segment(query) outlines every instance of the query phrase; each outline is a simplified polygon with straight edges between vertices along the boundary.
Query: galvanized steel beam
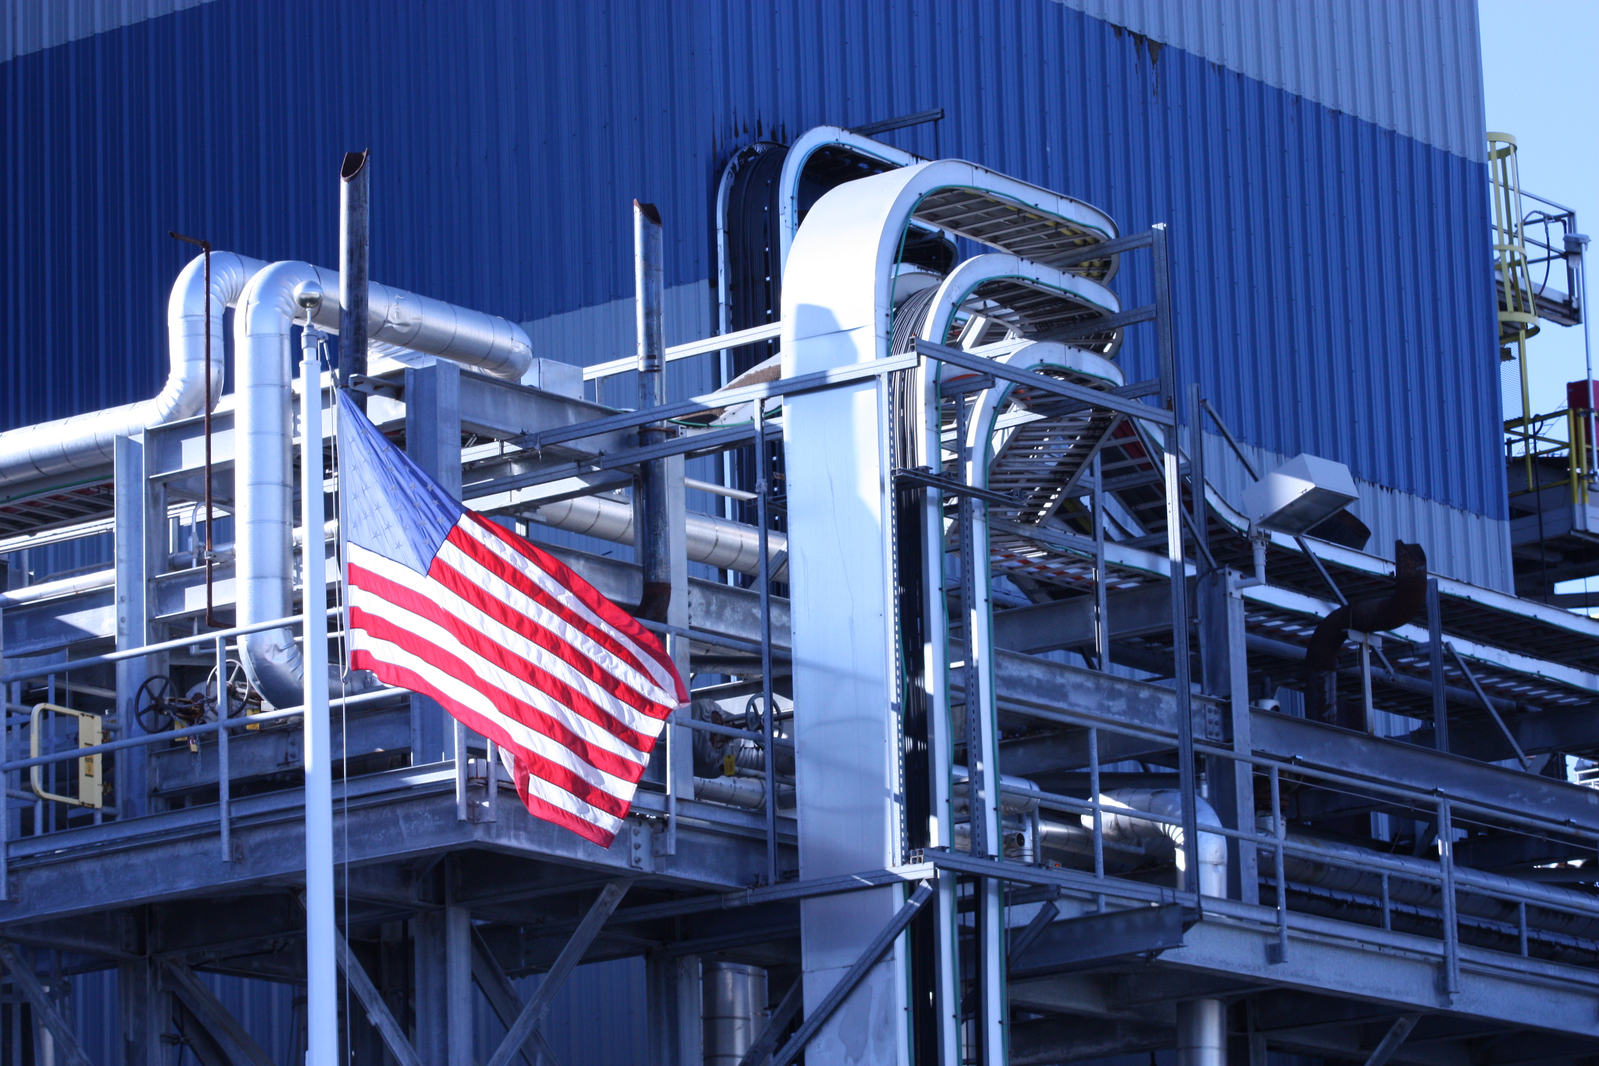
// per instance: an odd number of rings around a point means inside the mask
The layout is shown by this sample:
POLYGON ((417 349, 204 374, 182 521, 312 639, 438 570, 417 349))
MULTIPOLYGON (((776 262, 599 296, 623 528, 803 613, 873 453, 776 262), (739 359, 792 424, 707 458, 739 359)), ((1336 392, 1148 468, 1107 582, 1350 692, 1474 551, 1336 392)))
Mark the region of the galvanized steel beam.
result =
POLYGON ((272 1060, 227 1009, 187 966, 171 960, 163 962, 164 975, 180 1001, 227 1053, 235 1066, 275 1066, 272 1060))
POLYGON ((425 1066, 358 959, 354 955, 345 937, 336 932, 337 961, 349 984, 365 1011, 368 1020, 377 1031, 390 1051, 402 1066, 425 1066))
POLYGON ((32 1007, 35 1017, 53 1039, 57 1051, 70 1066, 92 1066, 77 1040, 75 1032, 47 992, 32 968, 17 952, 13 945, 0 942, 0 962, 9 973, 14 986, 32 1007))
POLYGON ((542 1020, 549 1005, 627 891, 629 881, 616 881, 605 886, 564 948, 538 988, 509 1027, 503 1040, 488 1062, 488 1066, 507 1066, 542 1020))
MULTIPOLYGON (((524 1007, 524 1003, 478 929, 472 928, 471 969, 473 978, 502 1025, 509 1029, 524 1007)), ((542 1066, 554 1066, 558 1066, 558 1060, 540 1031, 535 1027, 530 1038, 517 1052, 527 1066, 542 1066)))

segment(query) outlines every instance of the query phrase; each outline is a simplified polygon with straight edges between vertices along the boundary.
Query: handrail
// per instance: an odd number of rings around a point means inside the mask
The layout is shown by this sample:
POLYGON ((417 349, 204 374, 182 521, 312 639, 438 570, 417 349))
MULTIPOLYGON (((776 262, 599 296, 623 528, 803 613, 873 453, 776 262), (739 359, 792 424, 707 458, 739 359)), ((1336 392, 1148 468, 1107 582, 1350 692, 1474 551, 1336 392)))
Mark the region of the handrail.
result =
MULTIPOLYGON (((303 616, 299 614, 224 630, 217 630, 130 649, 121 650, 98 656, 52 664, 45 664, 20 671, 0 675, 0 685, 42 677, 88 667, 111 664, 165 651, 175 650, 193 645, 202 641, 210 641, 277 628, 294 626, 303 622, 303 616)), ((342 611, 340 607, 328 608, 328 615, 332 616, 342 611)))
MULTIPOLYGON (((213 733, 223 729, 251 728, 267 722, 304 715, 303 705, 250 715, 243 715, 176 729, 124 738, 93 746, 46 754, 0 763, 0 774, 64 760, 90 756, 140 746, 146 746, 213 733)), ((375 702, 401 694, 408 690, 390 687, 365 693, 330 699, 330 707, 347 707, 363 703, 375 702)))
MULTIPOLYGON (((776 338, 781 334, 781 322, 771 322, 735 332, 702 339, 666 348, 664 354, 665 361, 669 362, 776 338)), ((584 367, 583 376, 585 382, 637 369, 638 356, 630 356, 584 367)))

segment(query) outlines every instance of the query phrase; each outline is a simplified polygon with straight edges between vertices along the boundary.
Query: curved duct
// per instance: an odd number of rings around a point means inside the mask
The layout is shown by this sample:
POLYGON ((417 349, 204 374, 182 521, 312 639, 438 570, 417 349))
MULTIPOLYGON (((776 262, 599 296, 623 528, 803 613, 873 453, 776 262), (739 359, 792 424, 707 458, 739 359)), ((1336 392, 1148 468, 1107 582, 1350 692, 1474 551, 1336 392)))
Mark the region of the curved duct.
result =
MULTIPOLYGON (((690 513, 685 516, 685 534, 689 561, 753 576, 759 573, 759 540, 756 527, 718 517, 690 513)), ((529 517, 551 527, 619 543, 634 544, 635 511, 632 502, 610 498, 590 496, 544 504, 528 513, 529 517)), ((767 538, 772 580, 781 582, 787 579, 786 555, 788 540, 782 532, 770 531, 767 538)))
MULTIPOLYGON (((278 262, 255 273, 239 297, 235 323, 235 472, 238 620, 241 627, 291 614, 293 488, 290 330, 301 312, 292 294, 302 284, 320 287, 323 297, 311 316, 318 328, 337 330, 339 319, 339 274, 301 262, 278 262)), ((519 380, 533 362, 526 332, 514 323, 373 283, 369 292, 369 339, 444 358, 505 379, 519 380)), ((278 707, 297 705, 303 697, 303 659, 289 629, 251 633, 240 640, 241 658, 250 681, 268 702, 278 707)))
MULTIPOLYGON (((1104 793, 1100 796, 1102 833, 1107 841, 1155 840, 1169 842, 1174 849, 1181 889, 1186 878, 1186 853, 1182 816, 1182 796, 1178 790, 1143 789, 1119 789, 1104 793), (1122 811, 1141 811, 1171 819, 1177 824, 1140 818, 1122 811)), ((1222 828, 1222 823, 1211 805, 1201 797, 1196 797, 1195 822, 1200 828, 1197 842, 1198 890, 1201 895, 1225 897, 1227 893, 1227 840, 1222 834, 1203 831, 1205 827, 1222 828)), ((1081 818, 1083 826, 1092 828, 1093 814, 1083 814, 1081 818)))
MULTIPOLYGON (((941 281, 923 320, 917 320, 922 338, 939 343, 953 343, 948 337, 957 317, 963 310, 990 318, 1020 336, 1035 336, 1119 313, 1121 301, 1107 285, 1086 276, 1041 265, 1008 253, 985 253, 963 261, 941 281)), ((1073 345, 1111 358, 1119 347, 1122 331, 1112 329, 1100 335, 1073 341, 1073 345)), ((947 367, 943 372, 957 376, 970 373, 963 368, 947 367)), ((971 337, 965 341, 968 347, 978 345, 983 338, 971 337)))
MULTIPOLYGON (((1118 789, 1100 794, 1100 817, 1104 842, 1156 841, 1172 846, 1178 871, 1179 890, 1187 886, 1185 833, 1181 824, 1183 811, 1182 794, 1176 790, 1146 789, 1118 789), (1121 812, 1140 811, 1158 815, 1173 821, 1158 822, 1121 812)), ((1218 998, 1201 998, 1177 1004, 1177 1049, 1179 1066, 1224 1066, 1226 1059, 1225 1003, 1218 998)), ((1228 888, 1226 836, 1204 830, 1223 826, 1213 807, 1202 797, 1195 796, 1194 820, 1197 827, 1197 890, 1201 896, 1226 897, 1228 888)), ((1091 830, 1095 818, 1089 813, 1080 816, 1081 825, 1091 830)))
POLYGON ((1367 633, 1390 630, 1410 623, 1425 606, 1427 591, 1427 559, 1420 545, 1395 541, 1396 570, 1393 589, 1388 595, 1356 601, 1333 610, 1320 621, 1307 647, 1305 688, 1306 717, 1354 729, 1364 729, 1363 710, 1359 719, 1340 710, 1336 697, 1337 659, 1350 630, 1367 633))
POLYGON ((167 325, 170 371, 161 392, 152 399, 0 433, 0 484, 112 464, 115 439, 202 413, 205 394, 205 337, 209 328, 212 353, 211 393, 213 404, 221 397, 225 373, 223 319, 226 309, 237 301, 251 278, 267 263, 228 252, 212 252, 208 310, 204 255, 195 257, 182 269, 169 292, 167 325))
MULTIPOLYGON (((853 170, 855 178, 915 164, 923 160, 913 154, 841 127, 819 126, 806 131, 786 150, 776 192, 779 256, 779 266, 786 264, 789 250, 807 204, 801 205, 808 192, 812 201, 818 194, 816 188, 805 189, 803 179, 808 166, 819 153, 837 157, 834 170, 853 170)), ((813 182, 823 192, 829 186, 813 182)), ((833 186, 843 183, 835 180, 833 186)))

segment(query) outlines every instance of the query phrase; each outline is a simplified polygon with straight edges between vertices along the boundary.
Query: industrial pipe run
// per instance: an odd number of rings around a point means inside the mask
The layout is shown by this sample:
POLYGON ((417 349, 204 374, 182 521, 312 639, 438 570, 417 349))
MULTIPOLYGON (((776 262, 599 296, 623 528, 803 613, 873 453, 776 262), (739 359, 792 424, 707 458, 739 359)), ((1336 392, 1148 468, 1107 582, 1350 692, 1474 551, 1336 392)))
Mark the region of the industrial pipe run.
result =
MULTIPOLYGON (((339 274, 301 262, 278 262, 258 271, 240 294, 235 319, 235 472, 238 620, 242 627, 291 615, 293 481, 290 370, 290 331, 306 313, 296 301, 296 291, 320 290, 322 297, 308 313, 311 324, 327 331, 339 326, 339 274)), ((523 329, 509 321, 373 283, 368 290, 370 339, 447 359, 506 380, 519 381, 532 363, 531 346, 523 329)), ((276 629, 251 634, 241 641, 241 660, 252 684, 273 706, 293 706, 303 698, 303 659, 290 630, 276 629)))
MULTIPOLYGON (((714 516, 690 513, 685 518, 687 554, 690 561, 751 576, 757 575, 759 568, 759 541, 757 527, 714 516)), ((636 511, 630 501, 600 496, 587 496, 543 504, 529 512, 527 517, 553 528, 629 545, 635 544, 636 511)), ((783 532, 771 531, 767 533, 768 555, 773 560, 786 556, 788 541, 783 532)), ((783 582, 787 579, 787 563, 775 563, 772 581, 783 582)))
MULTIPOLYGON (((268 264, 230 252, 211 252, 209 294, 205 282, 205 255, 195 256, 178 275, 169 295, 167 317, 169 373, 161 392, 151 399, 0 433, 0 485, 112 464, 115 439, 202 413, 206 393, 205 360, 207 331, 215 354, 223 352, 223 320, 227 308, 235 304, 254 275, 268 264)), ((225 376, 225 360, 212 358, 210 395, 213 403, 221 397, 225 376)))
MULTIPOLYGON (((1188 886, 1181 792, 1175 789, 1115 789, 1099 795, 1101 829, 1105 845, 1153 842, 1172 849, 1178 872, 1178 889, 1188 886), (1137 817, 1138 812, 1158 815, 1163 821, 1137 817)), ((1177 1006, 1178 1066, 1226 1066, 1226 1004, 1220 999, 1204 998, 1180 1002, 1177 1006)), ((1196 798, 1194 823, 1199 826, 1196 887, 1201 896, 1226 897, 1228 888, 1226 836, 1205 829, 1221 829, 1222 823, 1214 808, 1203 798, 1196 798)), ((1093 813, 1084 813, 1077 822, 1041 817, 1038 824, 1040 850, 1075 856, 1093 855, 1093 813)))

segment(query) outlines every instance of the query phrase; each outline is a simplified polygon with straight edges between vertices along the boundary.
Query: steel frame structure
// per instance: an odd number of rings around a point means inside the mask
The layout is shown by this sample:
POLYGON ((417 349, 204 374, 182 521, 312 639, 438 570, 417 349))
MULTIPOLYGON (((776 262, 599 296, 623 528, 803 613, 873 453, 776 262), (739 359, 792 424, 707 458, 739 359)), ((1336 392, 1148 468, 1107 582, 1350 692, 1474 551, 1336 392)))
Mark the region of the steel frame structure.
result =
MULTIPOLYGON (((476 737, 445 729, 437 707, 393 689, 334 699, 341 968, 354 993, 349 1050, 358 1062, 551 1061, 538 1017, 578 961, 645 956, 652 1044, 662 1065, 702 1062, 697 959, 725 957, 769 968, 774 1019, 747 1061, 787 1062, 826 1046, 886 987, 910 1006, 902 1033, 850 1061, 1054 1062, 1176 1047, 1189 1004, 1218 1002, 1232 1057, 1263 1066, 1270 1051, 1411 1063, 1577 1061, 1599 1047, 1599 904, 1588 889, 1599 836, 1599 791, 1490 761, 1598 750, 1599 629, 1585 619, 1436 577, 1427 620, 1367 641, 1342 675, 1345 696, 1392 715, 1370 734, 1337 728, 1284 711, 1309 631, 1337 602, 1383 591, 1393 571, 1372 555, 1314 540, 1271 539, 1264 587, 1242 580, 1249 530, 1205 480, 1200 397, 1187 399, 1171 338, 1162 229, 1060 251, 1049 269, 1145 262, 1156 300, 1036 331, 1015 304, 1031 294, 993 287, 960 294, 949 328, 873 360, 788 373, 773 382, 626 413, 461 371, 450 364, 369 366, 370 413, 477 508, 520 522, 541 503, 628 486, 643 462, 667 459, 681 552, 682 458, 756 447, 760 522, 786 507, 794 553, 816 541, 803 520, 805 462, 790 454, 783 494, 774 493, 769 447, 813 447, 812 425, 841 399, 887 413, 892 396, 922 396, 918 427, 888 416, 869 428, 873 447, 920 428, 922 445, 888 462, 881 561, 906 596, 886 599, 885 641, 920 641, 931 753, 966 772, 963 835, 953 784, 928 767, 923 818, 945 816, 919 839, 902 789, 882 862, 810 869, 803 839, 817 757, 831 758, 802 681, 804 624, 830 609, 795 558, 793 587, 775 586, 767 546, 753 587, 673 573, 675 619, 660 625, 703 699, 760 703, 751 714, 676 715, 623 837, 605 851, 526 816, 476 737), (1018 498, 973 476, 983 462, 969 418, 986 390, 1004 391, 1008 426, 1101 413, 1107 426, 1049 520, 1024 527, 1008 516, 1018 498), (1158 377, 1107 391, 990 358, 985 329, 1021 341, 1061 339, 1151 355, 1158 377), (710 799, 697 739, 760 753, 760 769, 723 775, 759 791, 754 805, 710 799), (1151 834, 1135 841, 1110 830, 1119 788, 1174 789, 1179 813, 1138 812, 1151 834), (641 426, 751 404, 750 425, 710 426, 641 446, 641 426), (1227 841, 1226 895, 1178 883, 1209 834, 1227 841), (476 998, 518 1035, 494 1048, 471 1045, 476 998), (847 912, 854 924, 825 966, 805 961, 825 922, 847 912), (511 979, 545 972, 548 991, 523 1001, 511 979), (798 763, 798 811, 785 805, 788 753, 798 763), (1072 828, 1075 851, 1046 843, 1072 828)), ((203 630, 205 570, 181 550, 202 475, 203 426, 194 418, 119 440, 111 479, 118 560, 113 582, 3 600, 6 810, 0 850, 0 955, 13 995, 67 1059, 81 1062, 62 1003, 63 975, 115 966, 128 1066, 168 1062, 161 1037, 176 1018, 204 1063, 266 1062, 265 1053, 195 976, 196 970, 302 983, 304 861, 300 707, 243 714, 146 735, 132 701, 149 676, 201 682, 242 630, 203 630), (113 740, 89 750, 52 731, 29 758, 31 706, 44 701, 104 712, 113 740), (28 789, 34 765, 65 793, 85 752, 112 763, 108 807, 73 813, 28 789)), ((556 552, 618 603, 640 602, 638 566, 564 548, 556 552)), ((231 499, 232 412, 226 402, 213 416, 217 506, 231 499)), ((232 617, 233 562, 223 542, 213 568, 217 613, 232 617)), ((725 336, 666 351, 666 358, 718 358, 725 336)), ((875 705, 905 753, 904 710, 885 697, 875 705)), ((737 339, 783 335, 786 358, 803 342, 786 320, 737 339)), ((946 196, 936 223, 961 231, 946 196)), ((1009 255, 1003 230, 982 235, 1009 255)))

